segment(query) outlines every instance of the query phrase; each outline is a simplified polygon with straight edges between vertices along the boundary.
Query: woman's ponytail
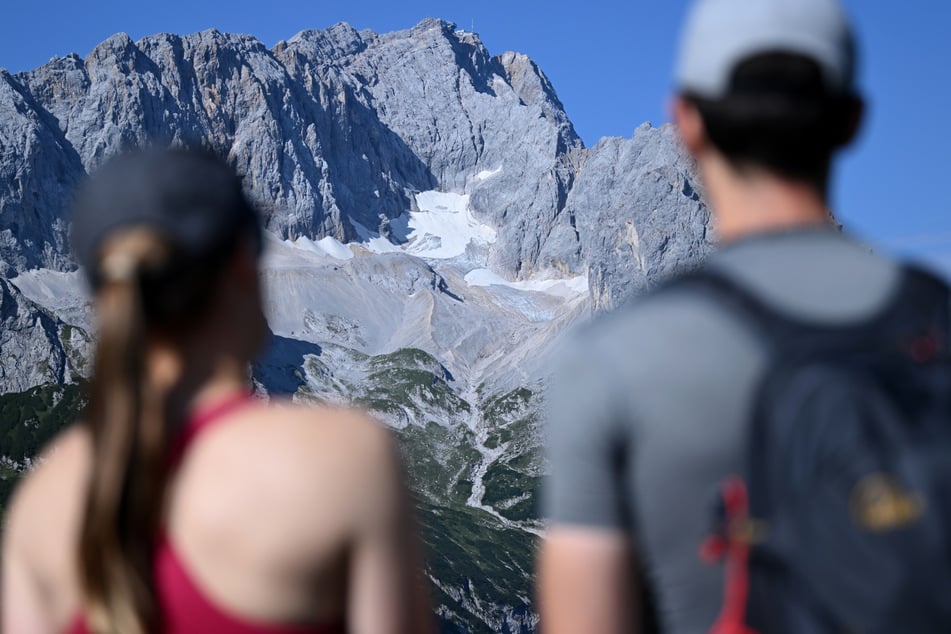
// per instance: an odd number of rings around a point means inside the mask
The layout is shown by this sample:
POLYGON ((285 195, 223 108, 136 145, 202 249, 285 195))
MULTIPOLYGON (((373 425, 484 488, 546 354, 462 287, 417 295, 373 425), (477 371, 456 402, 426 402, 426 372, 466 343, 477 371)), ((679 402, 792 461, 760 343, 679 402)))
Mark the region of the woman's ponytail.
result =
POLYGON ((78 550, 78 565, 85 622, 95 634, 156 634, 162 627, 153 560, 166 504, 171 420, 180 418, 193 395, 183 373, 196 369, 191 349, 197 342, 190 337, 211 326, 202 320, 211 317, 229 263, 240 253, 239 246, 250 238, 260 248, 262 235, 258 215, 245 196, 239 176, 224 161, 206 153, 177 149, 151 149, 111 158, 77 196, 70 237, 76 259, 85 268, 94 293, 98 317, 98 342, 86 420, 94 450, 78 550))
POLYGON ((102 281, 95 298, 98 326, 98 339, 87 419, 95 452, 79 546, 79 566, 87 624, 95 634, 155 634, 162 622, 155 591, 153 557, 162 515, 166 475, 167 432, 165 395, 150 382, 147 364, 147 326, 143 293, 143 277, 163 268, 169 258, 169 249, 157 234, 143 229, 120 233, 105 246, 98 272, 102 281))

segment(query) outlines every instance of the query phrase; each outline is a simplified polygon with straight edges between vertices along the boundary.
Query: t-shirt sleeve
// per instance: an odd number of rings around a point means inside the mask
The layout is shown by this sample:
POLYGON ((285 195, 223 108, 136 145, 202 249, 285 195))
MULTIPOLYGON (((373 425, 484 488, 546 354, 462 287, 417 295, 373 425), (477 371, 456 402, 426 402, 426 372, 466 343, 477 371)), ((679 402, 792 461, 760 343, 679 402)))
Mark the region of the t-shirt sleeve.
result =
POLYGON ((620 413, 611 378, 611 364, 576 338, 567 345, 557 357, 556 368, 549 387, 546 405, 546 450, 551 473, 542 489, 542 510, 545 517, 552 522, 607 528, 627 528, 626 498, 623 494, 625 456, 619 421, 620 413))

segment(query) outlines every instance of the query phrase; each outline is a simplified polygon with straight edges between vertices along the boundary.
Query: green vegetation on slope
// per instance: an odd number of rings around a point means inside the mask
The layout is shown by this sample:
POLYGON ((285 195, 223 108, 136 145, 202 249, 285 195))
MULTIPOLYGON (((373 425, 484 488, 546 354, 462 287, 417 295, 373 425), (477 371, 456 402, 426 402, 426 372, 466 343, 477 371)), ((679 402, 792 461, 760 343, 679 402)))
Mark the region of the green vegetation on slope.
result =
POLYGON ((371 358, 368 364, 369 374, 360 394, 354 399, 356 403, 406 424, 426 425, 430 422, 447 424, 451 419, 471 411, 471 405, 456 394, 448 384, 452 376, 436 359, 424 351, 410 348, 371 358), (440 415, 441 420, 432 419, 433 411, 440 415))
MULTIPOLYGON (((33 459, 56 434, 77 419, 85 404, 85 386, 81 384, 41 386, 22 392, 0 394, 0 456, 22 468, 29 460, 33 459)), ((11 465, 0 468, 0 509, 5 507, 20 475, 20 471, 11 465)))
POLYGON ((540 483, 541 453, 537 443, 540 405, 538 395, 526 387, 521 387, 510 392, 488 398, 483 405, 484 418, 489 427, 489 433, 485 445, 492 449, 502 446, 507 447, 501 458, 490 465, 483 480, 485 487, 483 503, 492 507, 506 519, 521 522, 534 520, 539 516, 535 504, 535 495, 540 483))
POLYGON ((535 505, 536 498, 535 493, 542 479, 537 476, 532 476, 513 468, 507 463, 501 461, 492 464, 488 469, 484 478, 485 492, 482 503, 492 507, 504 517, 509 520, 521 522, 534 520, 540 516, 535 505))
POLYGON ((444 607, 441 616, 444 621, 472 634, 525 631, 534 620, 530 594, 535 545, 533 536, 523 531, 500 526, 486 513, 467 507, 449 507, 422 501, 420 505, 420 521, 423 531, 423 539, 429 552, 431 573, 437 581, 435 602, 444 607), (484 620, 473 619, 473 613, 481 614, 484 620))
POLYGON ((471 469, 479 458, 479 454, 473 447, 473 433, 467 428, 449 428, 430 421, 426 426, 409 426, 399 431, 397 435, 404 462, 407 466, 410 483, 415 490, 428 499, 455 506, 464 506, 472 492, 471 469))

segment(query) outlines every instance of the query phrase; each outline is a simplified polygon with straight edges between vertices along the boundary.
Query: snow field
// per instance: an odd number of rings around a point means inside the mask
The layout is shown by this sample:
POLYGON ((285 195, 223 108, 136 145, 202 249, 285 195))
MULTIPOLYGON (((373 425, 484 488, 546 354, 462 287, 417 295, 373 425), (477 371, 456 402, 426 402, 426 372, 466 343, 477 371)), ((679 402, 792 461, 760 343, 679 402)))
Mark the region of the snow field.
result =
POLYGON ((415 198, 419 211, 409 213, 406 220, 407 238, 406 251, 419 257, 437 259, 447 259, 463 255, 470 242, 478 244, 490 244, 496 241, 496 233, 493 228, 476 220, 469 209, 469 195, 431 191, 418 193, 415 198))

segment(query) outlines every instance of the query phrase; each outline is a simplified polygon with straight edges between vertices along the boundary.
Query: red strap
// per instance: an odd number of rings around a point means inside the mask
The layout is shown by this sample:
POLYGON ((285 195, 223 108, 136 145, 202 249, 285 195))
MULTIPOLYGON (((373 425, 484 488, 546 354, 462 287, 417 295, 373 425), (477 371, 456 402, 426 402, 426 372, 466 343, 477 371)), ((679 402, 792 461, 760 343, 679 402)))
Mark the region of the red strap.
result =
POLYGON ((283 625, 252 621, 232 614, 214 603, 196 583, 177 555, 167 536, 162 536, 155 558, 155 576, 164 622, 164 631, 168 634, 213 633, 230 634, 342 634, 347 630, 342 622, 303 626, 283 625))
POLYGON ((193 414, 183 427, 180 434, 172 441, 169 454, 169 464, 173 467, 179 463, 183 457, 186 450, 201 432, 210 427, 212 423, 236 409, 254 402, 254 398, 249 392, 241 392, 223 399, 208 407, 202 408, 193 414))
MULTIPOLYGON (((726 551, 725 565, 726 569, 723 607, 717 620, 708 634, 759 634, 756 630, 751 629, 745 624, 746 608, 749 590, 748 562, 750 546, 747 540, 729 534, 724 544, 726 551)), ((722 491, 728 532, 732 531, 738 521, 745 521, 749 519, 749 506, 747 489, 744 481, 739 476, 732 476, 723 483, 722 491)))

